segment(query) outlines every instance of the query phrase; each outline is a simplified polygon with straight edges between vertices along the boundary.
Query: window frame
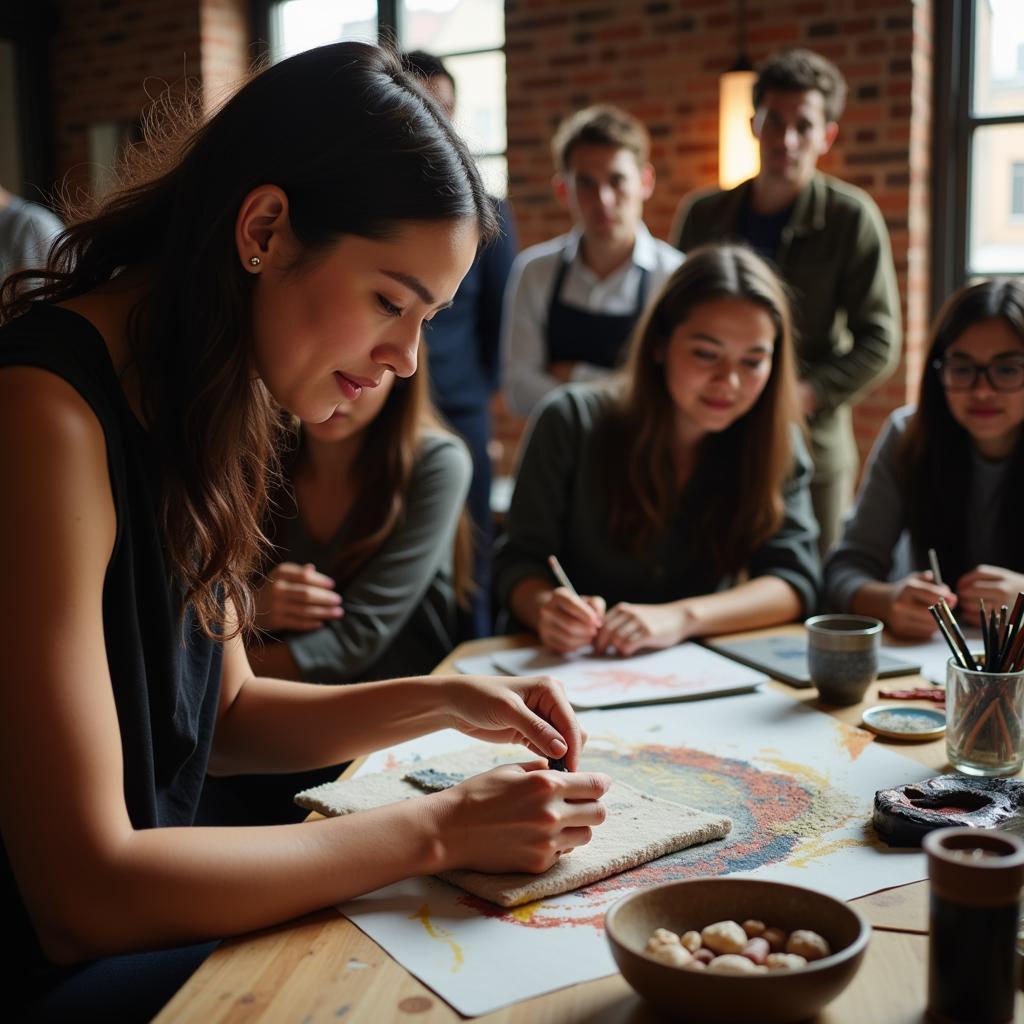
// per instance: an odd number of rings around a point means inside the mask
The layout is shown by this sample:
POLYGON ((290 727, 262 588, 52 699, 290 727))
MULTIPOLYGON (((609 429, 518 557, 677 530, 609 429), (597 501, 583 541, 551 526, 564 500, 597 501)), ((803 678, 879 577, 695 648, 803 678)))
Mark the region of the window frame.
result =
MULTIPOLYGON (((933 317, 947 296, 967 283, 970 276, 968 263, 972 174, 972 154, 974 134, 978 129, 1001 125, 1024 125, 1024 114, 978 115, 972 112, 974 85, 976 29, 975 7, 981 0, 951 0, 935 5, 933 64, 934 72, 932 168, 933 172, 930 305, 933 317), (952 111, 952 117, 946 119, 942 114, 952 111)), ((1019 270, 1006 273, 1024 273, 1022 265, 1019 270)))
MULTIPOLYGON (((402 12, 401 0, 377 0, 378 18, 378 42, 382 44, 389 43, 400 49, 402 12)), ((262 57, 269 58, 272 15, 273 8, 285 0, 252 0, 252 22, 262 57)), ((505 58, 507 68, 507 56, 505 44, 499 47, 485 47, 435 54, 440 60, 500 52, 505 58)), ((498 158, 508 159, 507 130, 505 149, 472 152, 472 156, 478 160, 498 158)), ((507 127, 507 93, 506 89, 506 123, 507 127)))

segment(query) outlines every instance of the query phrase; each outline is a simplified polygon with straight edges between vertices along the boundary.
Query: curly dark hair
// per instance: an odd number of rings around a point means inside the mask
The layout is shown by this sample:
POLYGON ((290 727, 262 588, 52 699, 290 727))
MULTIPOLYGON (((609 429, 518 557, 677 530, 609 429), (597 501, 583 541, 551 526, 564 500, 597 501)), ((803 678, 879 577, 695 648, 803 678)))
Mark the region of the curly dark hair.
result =
POLYGON ((815 52, 805 49, 794 48, 782 51, 768 58, 759 68, 753 91, 753 99, 755 111, 760 105, 766 92, 770 90, 797 92, 815 90, 821 93, 824 99, 825 115, 828 122, 837 122, 844 109, 847 93, 847 83, 839 69, 830 61, 815 52))

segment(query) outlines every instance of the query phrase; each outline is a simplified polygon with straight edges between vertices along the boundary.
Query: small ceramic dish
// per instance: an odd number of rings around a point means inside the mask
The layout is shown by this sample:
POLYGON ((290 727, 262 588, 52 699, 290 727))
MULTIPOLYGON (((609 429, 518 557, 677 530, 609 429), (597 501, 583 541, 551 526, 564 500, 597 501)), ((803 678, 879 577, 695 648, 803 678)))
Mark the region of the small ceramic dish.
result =
POLYGON ((671 1018, 694 1024, 730 1024, 734 1022, 781 1024, 812 1018, 847 986, 856 973, 865 953, 872 929, 865 919, 849 905, 816 891, 775 882, 736 878, 713 878, 671 882, 630 893, 611 907, 605 917, 606 932, 614 958, 627 982, 647 1001, 671 1018), (649 938, 657 928, 666 928, 679 934, 725 920, 741 921, 754 918, 785 930, 811 929, 825 938, 834 953, 799 969, 750 975, 719 974, 669 966, 643 951, 649 938))
POLYGON ((912 742, 932 741, 945 735, 946 717, 944 712, 936 708, 899 705, 879 705, 868 709, 863 713, 862 722, 864 727, 883 737, 912 742))

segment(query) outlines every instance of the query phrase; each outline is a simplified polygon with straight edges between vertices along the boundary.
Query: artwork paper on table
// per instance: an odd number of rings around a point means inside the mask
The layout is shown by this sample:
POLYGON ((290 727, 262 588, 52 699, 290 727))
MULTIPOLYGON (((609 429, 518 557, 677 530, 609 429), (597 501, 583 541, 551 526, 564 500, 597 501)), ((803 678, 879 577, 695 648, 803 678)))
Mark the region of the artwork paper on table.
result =
POLYGON ((515 676, 550 674, 561 682, 572 705, 578 709, 585 709, 680 701, 749 691, 769 680, 766 675, 692 643, 685 643, 667 649, 631 656, 596 656, 590 653, 558 655, 539 647, 526 647, 496 652, 489 657, 500 670, 515 676))
MULTIPOLYGON (((729 699, 590 712, 579 716, 591 737, 582 762, 585 769, 599 770, 654 795, 730 817, 734 825, 727 838, 670 855, 572 893, 505 910, 432 878, 409 879, 349 902, 339 908, 385 950, 462 1014, 474 1016, 553 990, 615 972, 603 930, 603 913, 616 899, 632 889, 674 879, 740 874, 811 887, 845 900, 927 877, 923 853, 890 850, 876 840, 869 826, 875 791, 929 778, 934 771, 871 740, 871 735, 775 692, 758 691, 729 699)), ((397 767, 467 747, 466 736, 447 730, 369 757, 361 772, 397 767)))
MULTIPOLYGON (((648 794, 620 780, 604 798, 607 820, 594 832, 591 842, 560 858, 549 870, 540 874, 516 872, 498 874, 458 869, 441 873, 442 879, 503 907, 515 907, 550 896, 564 894, 683 848, 722 838, 732 828, 729 817, 709 813, 648 794)), ((326 783, 297 794, 295 800, 303 807, 328 816, 348 814, 423 796, 421 785, 411 780, 407 767, 361 774, 355 778, 326 783)), ((418 762, 415 773, 444 789, 475 774, 531 758, 526 748, 477 745, 418 762)))
POLYGON ((473 655, 461 658, 455 661, 454 666, 460 674, 491 676, 498 675, 509 675, 495 663, 491 654, 473 655))
MULTIPOLYGON (((921 675, 934 683, 945 685, 948 660, 951 656, 950 648, 942 636, 938 634, 931 640, 923 643, 906 643, 893 641, 883 633, 883 648, 895 656, 919 663, 921 667, 921 675)), ((983 647, 980 630, 976 629, 967 629, 963 632, 971 651, 980 651, 983 647)))

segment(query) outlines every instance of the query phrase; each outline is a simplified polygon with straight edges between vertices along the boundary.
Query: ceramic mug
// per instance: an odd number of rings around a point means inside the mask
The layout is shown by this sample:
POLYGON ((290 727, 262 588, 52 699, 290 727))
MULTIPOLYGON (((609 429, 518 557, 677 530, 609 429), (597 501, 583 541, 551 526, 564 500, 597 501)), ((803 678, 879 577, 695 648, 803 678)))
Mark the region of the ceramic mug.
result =
POLYGON ((877 677, 880 642, 883 625, 879 620, 870 617, 846 614, 826 614, 809 618, 805 624, 808 636, 808 664, 811 680, 818 689, 822 701, 834 705, 853 705, 862 701, 869 686, 877 677))

